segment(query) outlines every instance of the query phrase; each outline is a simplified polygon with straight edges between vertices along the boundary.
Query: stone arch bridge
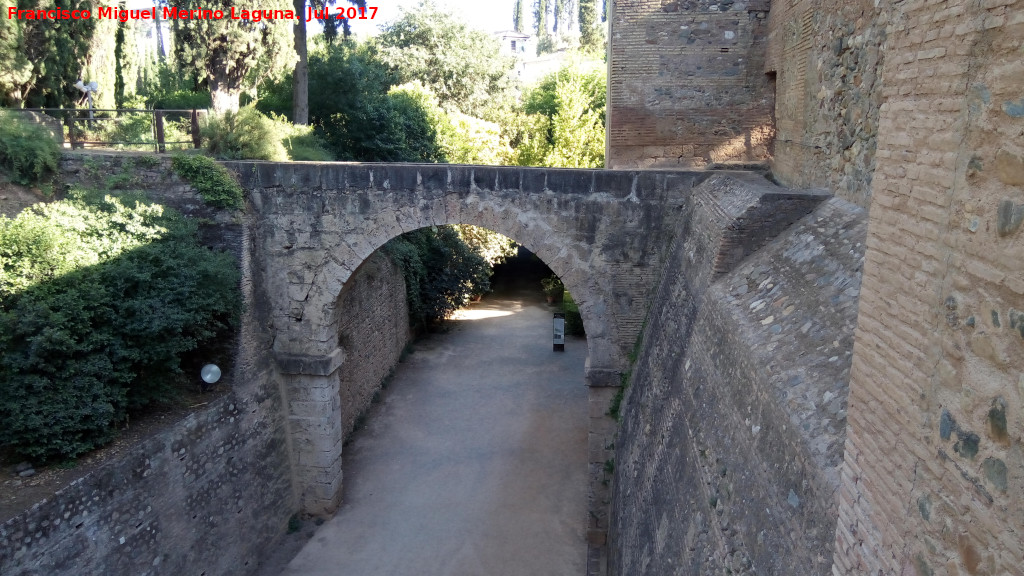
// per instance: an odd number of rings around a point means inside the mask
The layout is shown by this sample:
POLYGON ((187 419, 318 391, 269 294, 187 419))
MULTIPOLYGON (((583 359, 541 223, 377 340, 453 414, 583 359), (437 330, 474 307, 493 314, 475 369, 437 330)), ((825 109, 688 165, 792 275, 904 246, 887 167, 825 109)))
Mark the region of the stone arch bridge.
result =
POLYGON ((420 228, 448 224, 473 224, 506 235, 535 253, 561 277, 578 302, 588 334, 586 381, 590 390, 591 506, 606 500, 599 477, 616 424, 605 412, 628 367, 628 358, 642 327, 664 255, 682 225, 706 249, 690 258, 713 261, 712 273, 722 273, 819 203, 824 196, 779 190, 758 175, 741 172, 651 172, 435 165, 344 164, 228 162, 251 197, 253 220, 248 228, 255 302, 262 311, 259 322, 271 330, 273 360, 287 416, 294 485, 302 510, 314 514, 332 511, 340 502, 342 435, 337 372, 344 367, 346 351, 340 346, 337 301, 348 279, 367 258, 393 237, 420 228))

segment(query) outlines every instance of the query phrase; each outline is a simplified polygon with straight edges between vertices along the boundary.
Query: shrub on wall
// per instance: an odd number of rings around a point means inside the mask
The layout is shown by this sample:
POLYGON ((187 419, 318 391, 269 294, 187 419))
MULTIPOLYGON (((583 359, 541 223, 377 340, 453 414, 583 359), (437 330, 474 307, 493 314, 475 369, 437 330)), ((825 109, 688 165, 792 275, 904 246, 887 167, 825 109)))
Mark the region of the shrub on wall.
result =
POLYGON ((173 398, 182 355, 211 342, 235 324, 240 310, 237 267, 231 255, 213 252, 198 243, 196 224, 160 206, 138 203, 130 207, 111 197, 92 203, 78 197, 33 207, 11 220, 0 216, 0 444, 26 457, 45 460, 74 458, 111 440, 130 411, 173 398))
POLYGON ((14 112, 0 110, 0 166, 11 175, 13 181, 24 186, 38 183, 47 174, 57 170, 60 151, 59 145, 44 127, 25 120, 14 112))
POLYGON ((236 209, 241 208, 243 203, 243 190, 234 177, 227 169, 207 156, 182 154, 172 157, 172 167, 179 176, 196 188, 207 204, 216 208, 236 209))

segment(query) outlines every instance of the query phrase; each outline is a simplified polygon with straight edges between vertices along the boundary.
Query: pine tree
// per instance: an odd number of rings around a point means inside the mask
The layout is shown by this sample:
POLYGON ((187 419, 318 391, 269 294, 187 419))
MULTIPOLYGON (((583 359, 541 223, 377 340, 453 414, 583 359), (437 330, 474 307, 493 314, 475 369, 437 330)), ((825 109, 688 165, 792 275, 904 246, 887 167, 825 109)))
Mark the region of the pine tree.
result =
POLYGON ((523 33, 526 27, 525 18, 525 11, 524 0, 516 0, 514 7, 513 20, 514 26, 514 30, 519 33, 523 33))
POLYGON ((601 39, 599 32, 596 26, 596 0, 579 0, 579 5, 578 9, 581 47, 585 49, 595 49, 599 47, 601 39))
MULTIPOLYGON (((210 89, 214 110, 221 112, 238 109, 241 91, 255 87, 263 79, 278 75, 291 68, 296 60, 294 45, 293 21, 285 19, 244 20, 222 19, 179 19, 173 21, 175 58, 183 74, 190 70, 199 73, 210 89)), ((196 9, 221 10, 227 15, 233 7, 237 11, 252 8, 252 4, 234 0, 169 0, 170 6, 185 10, 196 9)), ((291 0, 262 0, 259 10, 294 10, 291 0)))

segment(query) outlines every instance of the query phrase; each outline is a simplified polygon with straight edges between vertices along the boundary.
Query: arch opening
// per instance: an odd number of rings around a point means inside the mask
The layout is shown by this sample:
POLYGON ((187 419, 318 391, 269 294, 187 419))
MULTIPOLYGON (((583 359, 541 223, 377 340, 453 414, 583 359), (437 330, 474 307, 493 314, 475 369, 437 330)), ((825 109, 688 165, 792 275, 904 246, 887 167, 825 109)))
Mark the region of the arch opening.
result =
MULTIPOLYGON (((407 321, 397 340, 390 339, 399 318, 407 313, 400 267, 391 260, 386 242, 358 266, 341 288, 334 312, 338 318, 338 342, 346 358, 333 377, 338 383, 338 410, 344 432, 343 447, 355 438, 355 448, 344 448, 344 514, 331 521, 349 531, 365 530, 374 506, 383 506, 380 517, 404 517, 405 512, 394 508, 410 498, 417 500, 415 515, 447 498, 445 509, 432 510, 427 516, 443 516, 456 509, 456 523, 469 519, 505 536, 498 541, 526 543, 544 533, 545 537, 530 545, 538 549, 547 541, 563 543, 561 563, 585 562, 587 526, 583 523, 589 495, 588 390, 585 385, 586 340, 573 338, 566 354, 551 351, 551 318, 558 305, 546 303, 540 281, 554 272, 525 248, 499 265, 492 278, 492 291, 453 314, 451 331, 430 337, 393 373, 390 365, 379 366, 383 357, 398 363, 411 338, 407 321), (519 514, 541 519, 520 535, 509 517, 519 514), (358 413, 368 413, 372 433, 360 434, 358 413), (424 469, 404 468, 409 460, 420 462, 424 469), (567 532, 565 524, 577 517, 580 522, 567 532), (572 551, 565 551, 565 539, 570 537, 572 551), (369 498, 369 490, 385 498, 369 498), (443 462, 443 474, 433 463, 443 462), (572 484, 552 490, 559 482, 572 484), (446 491, 459 493, 453 500, 446 491)), ((329 552, 311 543, 308 555, 316 557, 329 552)))

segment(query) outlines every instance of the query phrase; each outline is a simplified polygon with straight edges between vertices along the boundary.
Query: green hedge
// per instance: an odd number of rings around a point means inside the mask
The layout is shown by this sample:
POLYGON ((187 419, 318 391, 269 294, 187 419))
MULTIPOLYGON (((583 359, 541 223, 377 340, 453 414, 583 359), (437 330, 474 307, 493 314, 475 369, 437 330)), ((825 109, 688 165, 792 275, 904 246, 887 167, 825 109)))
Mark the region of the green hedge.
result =
POLYGON ((0 217, 0 443, 22 456, 39 460, 72 459, 111 440, 130 411, 174 398, 183 354, 213 343, 221 335, 230 334, 240 312, 239 271, 231 255, 212 252, 198 243, 196 224, 159 206, 139 203, 129 206, 110 196, 95 203, 78 198, 37 205, 12 220, 0 217))

